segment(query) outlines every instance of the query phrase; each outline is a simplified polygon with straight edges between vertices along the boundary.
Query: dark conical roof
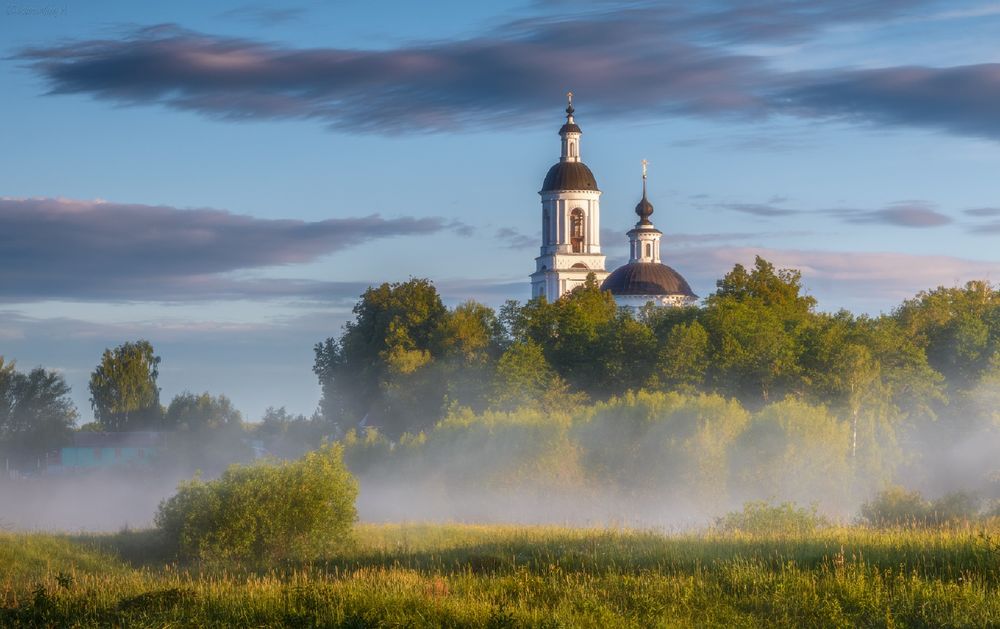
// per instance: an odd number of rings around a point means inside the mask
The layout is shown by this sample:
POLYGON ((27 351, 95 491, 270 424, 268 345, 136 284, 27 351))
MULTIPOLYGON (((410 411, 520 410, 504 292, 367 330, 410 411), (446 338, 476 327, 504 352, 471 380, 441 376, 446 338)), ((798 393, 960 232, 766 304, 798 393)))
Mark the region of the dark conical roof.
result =
POLYGON ((616 269, 603 281, 601 289, 610 291, 614 295, 683 295, 694 298, 698 297, 693 292, 685 279, 676 271, 670 267, 659 263, 643 262, 632 262, 616 269))
POLYGON ((557 163, 550 168, 544 180, 541 192, 576 190, 598 191, 596 180, 590 169, 582 162, 573 162, 568 161, 557 163))

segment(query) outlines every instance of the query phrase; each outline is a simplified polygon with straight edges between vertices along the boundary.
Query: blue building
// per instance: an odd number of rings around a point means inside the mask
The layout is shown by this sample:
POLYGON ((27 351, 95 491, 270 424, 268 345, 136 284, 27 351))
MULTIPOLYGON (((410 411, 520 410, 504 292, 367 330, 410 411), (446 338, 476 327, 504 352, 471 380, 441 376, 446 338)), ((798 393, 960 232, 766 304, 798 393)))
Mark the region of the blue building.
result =
POLYGON ((160 451, 162 444, 162 433, 149 431, 129 432, 78 432, 74 434, 72 445, 61 448, 59 460, 55 467, 66 470, 77 469, 103 469, 115 466, 145 464, 160 451))

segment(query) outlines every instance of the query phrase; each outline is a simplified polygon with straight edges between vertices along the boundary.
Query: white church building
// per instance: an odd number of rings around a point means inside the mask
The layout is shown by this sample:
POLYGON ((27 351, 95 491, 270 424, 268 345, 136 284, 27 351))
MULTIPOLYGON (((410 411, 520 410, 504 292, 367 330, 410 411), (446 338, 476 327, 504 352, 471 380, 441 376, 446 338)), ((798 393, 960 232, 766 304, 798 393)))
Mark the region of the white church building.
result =
POLYGON ((535 272, 531 275, 532 297, 544 296, 551 302, 584 283, 589 273, 594 273, 602 288, 611 292, 619 306, 640 308, 649 303, 659 306, 679 306, 695 301, 697 297, 681 274, 660 262, 660 233, 649 219, 654 210, 646 195, 646 165, 643 161, 643 197, 634 209, 640 219, 627 234, 630 242, 630 258, 628 263, 608 274, 600 242, 600 192, 593 174, 581 159, 580 142, 582 132, 576 121, 570 92, 565 122, 559 131, 561 142, 561 159, 549 169, 540 191, 542 207, 542 241, 535 272))

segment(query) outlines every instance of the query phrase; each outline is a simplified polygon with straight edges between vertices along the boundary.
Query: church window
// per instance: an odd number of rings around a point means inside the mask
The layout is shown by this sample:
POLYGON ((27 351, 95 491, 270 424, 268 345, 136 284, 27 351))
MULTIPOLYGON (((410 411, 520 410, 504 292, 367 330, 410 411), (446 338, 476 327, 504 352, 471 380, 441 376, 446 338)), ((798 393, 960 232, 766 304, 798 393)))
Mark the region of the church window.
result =
POLYGON ((646 253, 647 254, 645 254, 647 258, 652 258, 652 248, 650 243, 646 243, 645 247, 646 253))
POLYGON ((581 209, 577 208, 571 212, 570 219, 570 240, 573 253, 582 253, 584 245, 584 214, 581 209))

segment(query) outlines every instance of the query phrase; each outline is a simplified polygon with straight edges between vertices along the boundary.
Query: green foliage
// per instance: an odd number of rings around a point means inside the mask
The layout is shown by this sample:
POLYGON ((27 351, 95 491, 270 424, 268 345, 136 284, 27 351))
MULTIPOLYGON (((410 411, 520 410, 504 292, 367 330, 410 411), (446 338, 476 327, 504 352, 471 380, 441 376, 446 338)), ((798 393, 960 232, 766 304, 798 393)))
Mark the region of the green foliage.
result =
POLYGON ((310 418, 300 414, 296 415, 290 413, 283 407, 278 408, 268 407, 261 419, 256 425, 246 427, 253 429, 253 436, 264 441, 268 452, 280 458, 296 458, 313 449, 325 439, 335 439, 336 426, 325 421, 317 414, 310 418))
POLYGON ((594 481, 618 483, 623 490, 653 490, 663 499, 669 498, 710 508, 726 501, 728 490, 728 449, 745 428, 749 416, 739 404, 716 395, 689 395, 639 391, 598 404, 590 418, 580 421, 575 431, 583 452, 584 468, 594 481))
POLYGON ((861 521, 875 527, 912 526, 937 526, 975 520, 979 514, 979 501, 973 495, 961 492, 947 494, 934 501, 927 501, 918 491, 910 491, 898 486, 892 486, 880 492, 871 500, 863 505, 860 512, 861 521))
POLYGON ((343 464, 343 448, 339 445, 328 445, 293 462, 261 462, 246 466, 231 466, 219 479, 207 482, 196 479, 181 484, 176 495, 162 502, 154 520, 165 539, 183 557, 264 561, 314 558, 347 542, 356 516, 354 504, 357 493, 357 483, 343 464))
POLYGON ((27 373, 18 372, 13 362, 7 363, 0 355, 0 453, 11 465, 34 467, 37 459, 70 441, 72 427, 77 417, 77 411, 69 396, 70 389, 61 375, 55 372, 37 368, 27 373))
POLYGON ((477 415, 468 409, 458 409, 450 414, 426 435, 421 454, 427 460, 435 462, 442 478, 451 485, 469 488, 505 488, 515 491, 528 491, 542 487, 579 487, 583 476, 580 466, 578 449, 570 436, 570 416, 563 414, 554 414, 537 409, 520 409, 515 412, 488 411, 477 415))
MULTIPOLYGON (((355 320, 346 323, 344 332, 339 339, 330 338, 316 345, 314 370, 323 389, 322 413, 328 421, 354 423, 367 415, 395 436, 407 430, 431 424, 440 416, 446 390, 443 374, 434 368, 434 362, 446 350, 441 336, 449 316, 434 286, 425 279, 412 279, 407 282, 381 285, 367 290, 354 307, 355 320)), ((453 344, 461 350, 474 351, 474 335, 470 334, 465 343, 453 344)))
POLYGON ((654 379, 656 386, 668 390, 694 391, 703 388, 710 363, 710 341, 708 333, 697 320, 686 323, 681 323, 671 328, 657 357, 657 367, 654 379))
POLYGON ((156 356, 152 345, 146 339, 133 342, 127 342, 113 349, 105 350, 100 363, 90 376, 90 399, 96 420, 105 431, 116 431, 150 429, 157 427, 162 412, 159 400, 159 389, 156 384, 160 357, 156 356))
POLYGON ((950 384, 958 388, 964 388, 974 384, 1000 350, 1000 291, 984 281, 972 281, 961 287, 942 287, 921 293, 901 305, 894 314, 906 332, 926 348, 928 359, 932 367, 947 377, 950 384))
POLYGON ((761 501, 745 503, 741 511, 732 512, 716 519, 715 525, 718 530, 731 533, 739 532, 757 535, 801 535, 810 534, 818 529, 829 526, 829 522, 817 513, 815 505, 807 509, 790 502, 774 505, 761 501))
POLYGON ((196 395, 189 392, 185 392, 174 397, 167 408, 163 423, 164 427, 178 430, 195 431, 241 427, 242 419, 240 412, 233 407, 231 402, 225 395, 213 396, 206 392, 196 395))
POLYGON ((540 346, 532 340, 512 343, 501 356, 497 364, 490 400, 490 406, 496 409, 510 411, 521 408, 540 408, 546 410, 567 409, 580 401, 580 395, 575 396, 570 393, 568 385, 549 365, 540 346))
POLYGON ((207 392, 197 395, 185 392, 174 397, 167 408, 161 424, 168 431, 165 436, 165 450, 170 453, 162 463, 171 466, 179 465, 182 469, 199 470, 212 474, 219 473, 232 463, 252 461, 252 452, 247 442, 248 437, 240 414, 225 395, 214 396, 207 392))
POLYGON ((734 444, 729 462, 743 494, 760 499, 768 500, 779 497, 801 503, 817 501, 821 507, 836 511, 842 510, 848 503, 853 476, 849 460, 849 427, 824 408, 789 398, 766 406, 753 416, 747 429, 734 444))

